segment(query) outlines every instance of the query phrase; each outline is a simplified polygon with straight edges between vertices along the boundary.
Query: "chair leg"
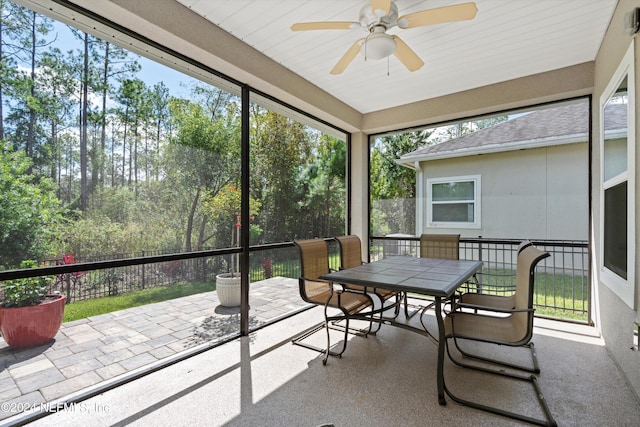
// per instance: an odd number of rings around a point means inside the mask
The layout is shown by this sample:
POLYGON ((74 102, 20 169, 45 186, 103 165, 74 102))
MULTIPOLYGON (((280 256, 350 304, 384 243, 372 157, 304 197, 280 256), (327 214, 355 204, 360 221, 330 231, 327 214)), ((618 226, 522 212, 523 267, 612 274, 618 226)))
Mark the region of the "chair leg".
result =
MULTIPOLYGON (((395 302, 382 311, 386 311, 393 307, 394 311, 394 312, 392 316, 383 316, 381 312, 380 321, 381 322, 384 320, 395 320, 398 316, 400 312, 400 307, 403 301, 401 292, 399 293, 394 296, 395 302)), ((384 307, 385 299, 384 301, 381 297, 382 307, 384 307)))
MULTIPOLYGON (((404 298, 404 308, 405 316, 407 320, 411 318, 420 312, 423 311, 421 308, 419 308, 411 313, 409 313, 409 311, 408 306, 409 308, 408 299, 408 294, 405 292, 403 292, 404 298)), ((433 304, 429 305, 433 307, 433 304)))
MULTIPOLYGON (((291 340, 292 344, 300 346, 326 355, 327 351, 327 348, 322 348, 303 342, 303 340, 321 330, 326 330, 326 322, 322 322, 309 329, 298 335, 291 340)), ((343 352, 344 354, 345 347, 343 344, 343 349, 339 352, 329 351, 329 356, 335 356, 340 357, 343 352)), ((330 347, 330 342, 328 342, 328 346, 330 347)), ((326 364, 326 360, 322 363, 326 364)), ((335 327, 330 329, 336 329, 335 327)), ((342 328, 338 329, 342 331, 342 328)))
MULTIPOLYGON (((360 329, 355 329, 353 328, 348 331, 350 333, 357 336, 366 337, 370 334, 375 334, 379 330, 379 326, 374 332, 373 329, 373 320, 371 320, 366 328, 360 329)), ((330 328, 339 331, 344 332, 346 326, 340 325, 342 324, 338 323, 346 319, 344 318, 338 318, 330 322, 330 328)), ((377 324, 381 322, 376 321, 377 324)))
POLYGON ((374 320, 378 325, 378 330, 382 321, 374 319, 375 314, 379 313, 382 318, 382 310, 375 311, 373 304, 371 313, 368 312, 361 316, 356 315, 355 317, 362 320, 368 320, 369 323, 368 328, 360 330, 354 330, 349 327, 349 321, 351 317, 347 311, 341 308, 342 315, 333 316, 329 316, 328 309, 328 304, 324 306, 324 313, 325 321, 303 332, 292 339, 292 343, 324 354, 323 363, 326 365, 329 356, 341 357, 346 350, 349 333, 366 337, 371 333, 377 332, 377 330, 372 332, 374 320), (327 344, 326 342, 326 348, 320 348, 316 346, 302 342, 302 340, 325 328, 327 344), (330 329, 332 329, 344 332, 344 338, 342 347, 340 351, 331 351, 330 329), (345 326, 336 323, 345 320, 345 326))
POLYGON ((302 342, 306 338, 316 333, 324 328, 324 322, 321 322, 295 336, 291 341, 295 345, 297 345, 323 352, 324 350, 318 348, 302 342))
MULTIPOLYGON (((465 357, 472 359, 478 360, 493 364, 525 371, 537 374, 539 374, 540 370, 535 349, 534 343, 530 342, 522 346, 530 349, 533 364, 533 368, 521 365, 485 358, 481 356, 472 354, 463 350, 460 346, 457 339, 454 336, 453 340, 457 350, 465 357)), ((469 367, 469 366, 457 362, 450 356, 453 362, 460 366, 469 367)))
POLYGON ((461 364, 451 356, 447 339, 445 342, 448 356, 455 364, 464 368, 468 368, 491 374, 495 374, 522 381, 530 382, 533 386, 540 406, 545 415, 546 419, 542 420, 530 417, 520 414, 489 406, 460 398, 453 394, 447 387, 445 381, 444 386, 444 391, 451 399, 460 404, 466 406, 514 419, 537 425, 548 426, 558 426, 550 411, 545 398, 534 375, 521 375, 505 371, 498 371, 477 366, 461 364))
POLYGON ((330 337, 329 324, 329 320, 327 316, 327 306, 325 306, 325 326, 327 342, 326 352, 322 361, 323 365, 326 365, 329 356, 330 348, 330 337))
POLYGON ((338 352, 332 352, 330 349, 330 331, 329 333, 330 328, 329 326, 331 318, 327 318, 325 325, 326 325, 327 342, 327 346, 324 357, 322 363, 326 365, 329 355, 339 357, 346 351, 348 339, 349 327, 349 319, 350 318, 346 317, 346 321, 344 331, 343 345, 341 350, 338 352))
POLYGON ((408 294, 405 292, 403 292, 404 306, 405 316, 408 320, 410 316, 408 309, 408 294))
MULTIPOLYGON (((368 294, 367 294, 372 302, 372 306, 370 316, 369 324, 368 328, 364 329, 352 329, 347 331, 355 335, 367 337, 370 334, 376 334, 380 329, 383 318, 383 314, 384 300, 376 294, 374 294, 381 304, 381 308, 376 311, 375 306, 373 303, 373 298, 368 294), (373 331, 374 316, 379 313, 379 319, 374 322, 377 323, 377 328, 373 331)), ((346 327, 339 324, 338 325, 338 321, 347 320, 348 323, 348 318, 349 314, 345 313, 345 316, 331 322, 331 328, 336 330, 343 331, 346 327)), ((364 315, 368 315, 370 313, 363 313, 364 315)))
MULTIPOLYGON (((377 326, 375 330, 373 330, 373 326, 375 313, 376 309, 375 308, 375 304, 373 304, 371 309, 372 311, 369 327, 369 332, 372 334, 376 334, 380 330, 383 318, 384 307, 385 301, 380 295, 374 292, 375 298, 379 301, 380 305, 379 313, 379 317, 376 321, 377 326)), ((372 300, 373 303, 373 297, 372 300)))

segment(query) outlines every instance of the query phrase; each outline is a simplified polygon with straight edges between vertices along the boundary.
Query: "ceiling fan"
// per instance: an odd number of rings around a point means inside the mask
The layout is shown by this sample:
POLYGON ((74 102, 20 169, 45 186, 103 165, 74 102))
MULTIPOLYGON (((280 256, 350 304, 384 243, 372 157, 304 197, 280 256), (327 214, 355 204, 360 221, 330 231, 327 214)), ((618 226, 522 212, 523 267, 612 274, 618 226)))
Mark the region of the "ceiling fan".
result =
POLYGON ((387 34, 387 30, 395 26, 401 29, 405 29, 429 25, 473 19, 478 11, 475 2, 470 2, 430 9, 398 16, 398 8, 393 0, 368 0, 360 11, 358 22, 340 21, 308 22, 296 23, 291 26, 291 31, 326 30, 341 30, 362 29, 368 32, 367 36, 356 41, 346 52, 329 73, 335 75, 342 73, 360 51, 368 59, 382 59, 394 54, 411 73, 421 68, 424 64, 420 57, 398 36, 387 34))

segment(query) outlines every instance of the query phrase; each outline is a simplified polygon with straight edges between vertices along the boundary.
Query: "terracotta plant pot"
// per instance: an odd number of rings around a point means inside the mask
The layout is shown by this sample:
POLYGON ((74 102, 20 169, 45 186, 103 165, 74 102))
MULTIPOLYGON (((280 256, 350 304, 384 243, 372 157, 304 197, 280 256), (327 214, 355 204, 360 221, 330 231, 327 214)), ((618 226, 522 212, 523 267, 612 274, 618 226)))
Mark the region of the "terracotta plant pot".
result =
POLYGON ((235 307, 240 305, 241 301, 241 277, 239 273, 235 273, 233 276, 229 273, 216 275, 216 292, 221 305, 227 307, 235 307))
POLYGON ((55 337, 61 325, 63 319, 66 295, 48 295, 44 301, 37 305, 33 306, 4 308, 0 308, 0 330, 2 336, 9 346, 17 349, 22 348, 33 347, 47 343, 55 337))

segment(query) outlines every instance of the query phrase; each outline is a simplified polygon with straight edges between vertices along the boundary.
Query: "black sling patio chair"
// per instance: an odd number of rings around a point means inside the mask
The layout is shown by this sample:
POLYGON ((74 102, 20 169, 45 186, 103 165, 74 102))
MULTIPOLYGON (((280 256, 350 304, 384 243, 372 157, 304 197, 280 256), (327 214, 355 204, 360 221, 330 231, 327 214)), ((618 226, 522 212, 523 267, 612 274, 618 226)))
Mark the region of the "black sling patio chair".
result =
POLYGON ((535 269, 539 262, 551 255, 529 244, 517 256, 516 279, 516 288, 513 308, 503 309, 486 306, 476 306, 480 313, 465 311, 455 311, 448 313, 444 320, 446 349, 450 359, 458 366, 529 382, 534 386, 538 399, 547 419, 540 420, 498 408, 488 406, 456 397, 445 385, 445 392, 455 401, 461 404, 534 424, 555 425, 554 421, 534 375, 523 375, 501 367, 536 373, 540 372, 534 346, 532 341, 534 312, 533 304, 535 269), (514 347, 526 347, 530 349, 533 364, 533 368, 475 354, 461 350, 459 341, 475 341, 514 347), (453 356, 450 347, 450 341, 454 342, 455 346, 464 357, 502 366, 498 369, 491 369, 486 366, 462 362, 453 356))
MULTIPOLYGON (((373 314, 373 301, 370 295, 362 292, 356 292, 343 287, 321 279, 319 277, 330 272, 328 249, 327 243, 321 239, 311 239, 307 240, 297 240, 293 242, 299 251, 301 271, 299 279, 299 289, 301 298, 306 302, 324 307, 324 326, 327 336, 327 345, 325 350, 301 341, 322 328, 311 329, 291 341, 295 344, 324 353, 323 364, 327 364, 328 356, 341 356, 347 348, 349 328, 349 320, 353 315, 367 316, 373 314), (345 320, 343 345, 340 351, 332 351, 329 330, 332 322, 345 320), (338 314, 329 314, 329 308, 338 309, 338 314)), ((371 331, 372 321, 370 321, 368 331, 364 335, 371 331)))

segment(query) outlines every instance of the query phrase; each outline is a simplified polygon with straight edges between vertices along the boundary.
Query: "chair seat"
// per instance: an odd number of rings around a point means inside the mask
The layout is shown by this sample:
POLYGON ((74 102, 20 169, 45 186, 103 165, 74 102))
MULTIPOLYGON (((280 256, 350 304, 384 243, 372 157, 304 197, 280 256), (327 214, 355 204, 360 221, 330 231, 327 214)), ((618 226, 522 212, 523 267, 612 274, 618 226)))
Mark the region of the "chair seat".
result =
POLYGON ((372 306, 371 298, 365 294, 356 293, 346 291, 348 292, 334 292, 328 306, 338 307, 338 297, 340 301, 340 307, 351 315, 358 313, 366 308, 372 306))
POLYGON ((459 312, 455 312, 448 315, 444 318, 445 332, 445 336, 454 336, 458 338, 467 338, 484 341, 489 341, 511 345, 518 343, 527 338, 527 332, 526 323, 521 328, 518 324, 516 316, 526 316, 526 313, 515 314, 508 317, 486 316, 473 313, 459 312))
MULTIPOLYGON (((340 308, 350 314, 355 314, 372 305, 371 299, 365 294, 354 292, 350 292, 334 291, 328 304, 331 307, 340 308)), ((308 301, 322 306, 326 304, 331 292, 331 286, 328 282, 318 281, 306 281, 306 288, 308 301)))

